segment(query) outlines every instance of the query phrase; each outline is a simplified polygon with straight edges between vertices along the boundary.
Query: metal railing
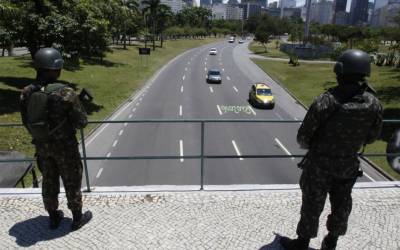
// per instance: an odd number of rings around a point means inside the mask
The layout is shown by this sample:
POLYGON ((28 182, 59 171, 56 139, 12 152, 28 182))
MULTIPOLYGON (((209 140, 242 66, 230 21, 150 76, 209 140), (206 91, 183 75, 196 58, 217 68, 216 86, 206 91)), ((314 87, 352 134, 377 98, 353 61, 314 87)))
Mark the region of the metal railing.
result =
MULTIPOLYGON (((200 190, 204 190, 204 159, 218 159, 241 158, 300 158, 306 156, 303 154, 294 154, 288 155, 289 154, 250 155, 205 155, 204 152, 205 130, 205 124, 208 123, 301 123, 301 120, 286 120, 264 119, 252 120, 230 119, 149 119, 144 119, 142 120, 128 120, 106 121, 89 121, 89 124, 110 124, 133 123, 189 123, 200 124, 201 134, 200 155, 154 156, 124 156, 116 157, 98 156, 88 157, 86 151, 85 136, 84 129, 80 129, 80 133, 82 153, 81 159, 83 162, 86 180, 87 191, 91 193, 91 189, 87 161, 102 160, 150 160, 173 159, 200 159, 200 163, 201 167, 200 172, 200 190)), ((360 157, 372 157, 395 156, 400 156, 400 153, 393 153, 389 154, 385 153, 360 153, 360 157)), ((0 160, 0 163, 5 162, 32 162, 36 160, 33 158, 26 158, 22 159, 6 159, 0 160)), ((15 123, 0 124, 0 127, 19 127, 24 125, 15 123)), ((397 120, 384 120, 384 123, 400 123, 400 120, 396 119, 397 120)))

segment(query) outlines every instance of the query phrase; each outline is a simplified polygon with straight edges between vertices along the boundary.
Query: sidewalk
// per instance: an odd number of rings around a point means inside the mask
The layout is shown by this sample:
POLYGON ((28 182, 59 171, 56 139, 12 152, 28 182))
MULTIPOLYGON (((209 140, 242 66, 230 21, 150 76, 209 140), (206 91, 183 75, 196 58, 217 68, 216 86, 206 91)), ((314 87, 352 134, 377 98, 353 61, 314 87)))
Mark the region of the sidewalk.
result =
MULTIPOLYGON (((66 207, 66 202, 63 194, 60 205, 68 217, 63 220, 60 228, 54 232, 47 229, 47 219, 38 189, 7 189, 0 190, 0 212, 1 216, 0 229, 0 249, 30 248, 35 249, 204 249, 281 249, 279 242, 279 235, 294 237, 298 219, 301 200, 300 192, 297 185, 275 185, 273 190, 245 191, 207 191, 134 193, 128 188, 97 188, 96 192, 84 195, 84 207, 91 210, 94 216, 91 222, 79 231, 69 233, 70 214, 66 207)), ((400 182, 384 183, 358 184, 353 193, 354 203, 347 235, 341 238, 337 249, 356 250, 378 249, 395 250, 400 249, 400 182)), ((325 225, 328 209, 328 204, 321 217, 321 225, 318 237, 311 242, 312 249, 319 249, 322 238, 326 232, 325 225)))

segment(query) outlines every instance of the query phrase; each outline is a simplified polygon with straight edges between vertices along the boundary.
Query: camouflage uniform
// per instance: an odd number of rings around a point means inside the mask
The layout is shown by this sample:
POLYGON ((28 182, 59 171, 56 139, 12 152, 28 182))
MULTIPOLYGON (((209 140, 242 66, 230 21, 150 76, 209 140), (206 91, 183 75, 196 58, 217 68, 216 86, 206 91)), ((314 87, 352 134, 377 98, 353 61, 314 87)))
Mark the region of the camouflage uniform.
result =
POLYGON ((334 235, 342 235, 346 234, 348 218, 352 207, 351 190, 358 176, 360 163, 356 153, 366 144, 371 143, 379 136, 382 125, 382 108, 378 100, 361 85, 354 84, 340 85, 325 92, 315 99, 306 115, 297 135, 297 140, 301 147, 309 150, 307 155, 299 165, 303 170, 300 180, 300 185, 302 192, 301 218, 298 224, 297 231, 298 236, 304 238, 313 238, 317 236, 319 219, 328 193, 331 204, 331 213, 328 218, 327 225, 328 231, 334 235))
MULTIPOLYGON (((47 211, 55 211, 58 207, 58 197, 60 186, 59 179, 62 179, 65 189, 68 202, 68 207, 73 211, 78 211, 82 209, 81 181, 82 177, 82 165, 78 148, 78 143, 75 135, 77 129, 86 126, 87 122, 86 113, 77 96, 73 89, 66 86, 51 93, 48 97, 48 119, 50 130, 60 126, 51 136, 50 140, 46 142, 32 141, 36 148, 36 152, 38 164, 43 176, 42 191, 44 206, 47 211)), ((31 84, 23 89, 21 96, 21 112, 23 124, 27 124, 27 107, 30 95, 42 87, 37 84, 31 84)))

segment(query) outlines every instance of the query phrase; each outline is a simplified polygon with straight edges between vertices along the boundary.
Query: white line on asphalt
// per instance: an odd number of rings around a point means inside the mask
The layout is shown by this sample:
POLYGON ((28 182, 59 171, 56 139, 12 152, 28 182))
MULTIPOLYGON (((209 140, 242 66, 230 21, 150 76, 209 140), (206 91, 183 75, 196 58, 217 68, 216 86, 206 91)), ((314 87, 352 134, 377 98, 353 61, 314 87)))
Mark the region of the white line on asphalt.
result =
POLYGON ((222 71, 224 71, 224 68, 222 68, 222 71))
POLYGON ((107 153, 106 157, 109 158, 111 156, 111 152, 107 153))
POLYGON ((184 80, 185 80, 185 75, 181 78, 184 80))
POLYGON ((112 145, 112 147, 115 147, 117 145, 118 141, 119 140, 115 140, 112 145))
POLYGON ((179 116, 182 116, 182 105, 180 105, 179 110, 179 116))
POLYGON ((228 79, 226 80, 231 80, 229 76, 225 77, 228 79))
POLYGON ((211 93, 214 93, 213 88, 210 86, 209 88, 211 93))
POLYGON ((136 102, 136 106, 139 106, 140 105, 139 101, 137 104, 136 102))
POLYGON ((190 64, 190 61, 187 63, 190 64))
MULTIPOLYGON (((284 152, 288 155, 292 155, 286 148, 279 140, 280 139, 275 138, 275 142, 277 143, 280 148, 281 146, 281 150, 282 148, 284 152)), ((294 160, 294 157, 291 157, 292 160, 294 160)))
POLYGON ((187 71, 187 67, 185 67, 185 71, 187 71))
POLYGON ((298 121, 298 118, 296 117, 294 117, 294 120, 298 121))
POLYGON ((99 178, 103 170, 103 168, 100 168, 96 176, 97 180, 99 178))
MULTIPOLYGON (((180 156, 183 157, 184 156, 183 153, 183 141, 181 140, 179 141, 180 151, 180 156)), ((185 160, 182 158, 181 157, 180 162, 183 162, 185 160)))
POLYGON ((251 106, 248 106, 251 111, 255 116, 256 114, 256 113, 251 106))
MULTIPOLYGON (((235 142, 236 141, 232 140, 232 143, 236 152, 238 156, 241 156, 241 154, 238 147, 235 142)), ((243 160, 243 158, 238 158, 241 160, 243 160)))
POLYGON ((132 118, 132 114, 131 113, 128 117, 130 120, 132 118))
POLYGON ((204 70, 207 71, 207 68, 205 66, 204 70))
POLYGON ((217 107, 217 108, 220 115, 222 115, 221 109, 220 108, 218 104, 217 107))
POLYGON ((376 182, 374 179, 367 174, 366 173, 364 170, 363 174, 373 182, 376 182))
POLYGON ((142 98, 139 98, 139 101, 142 101, 142 98))
POLYGON ((124 127, 127 127, 128 123, 124 123, 124 127))
POLYGON ((183 93, 183 84, 181 87, 181 91, 180 89, 181 93, 183 93))
POLYGON ((207 62, 203 63, 206 65, 207 65, 207 62))
POLYGON ((238 91, 238 90, 234 85, 233 88, 237 93, 238 91))
POLYGON ((283 120, 283 117, 280 115, 278 115, 280 114, 275 112, 275 114, 279 119, 283 120))
POLYGON ((130 111, 133 112, 137 111, 136 110, 136 108, 134 108, 130 111))
POLYGON ((122 128, 119 133, 119 137, 120 136, 123 134, 124 130, 122 128))

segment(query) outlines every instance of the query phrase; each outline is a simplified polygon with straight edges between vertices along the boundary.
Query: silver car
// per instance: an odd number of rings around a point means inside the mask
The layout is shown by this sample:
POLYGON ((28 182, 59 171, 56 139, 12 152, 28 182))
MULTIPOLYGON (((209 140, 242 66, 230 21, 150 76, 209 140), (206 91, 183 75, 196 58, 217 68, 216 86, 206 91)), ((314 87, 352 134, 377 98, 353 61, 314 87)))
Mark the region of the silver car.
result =
POLYGON ((207 79, 206 79, 208 83, 221 83, 222 79, 220 71, 216 69, 213 69, 209 70, 207 75, 207 79))

